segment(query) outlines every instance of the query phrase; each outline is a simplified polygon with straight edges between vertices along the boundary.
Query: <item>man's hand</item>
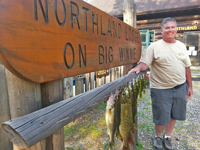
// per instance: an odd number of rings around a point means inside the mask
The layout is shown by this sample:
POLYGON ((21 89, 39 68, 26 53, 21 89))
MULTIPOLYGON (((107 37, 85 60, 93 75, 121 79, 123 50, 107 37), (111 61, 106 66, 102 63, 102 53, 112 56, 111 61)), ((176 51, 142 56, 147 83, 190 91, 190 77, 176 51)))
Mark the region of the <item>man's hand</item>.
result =
POLYGON ((193 92, 192 87, 188 87, 188 99, 189 99, 193 97, 193 92))
POLYGON ((191 74, 190 67, 186 67, 186 81, 188 85, 188 97, 189 99, 192 98, 193 94, 192 85, 192 81, 191 74))
POLYGON ((136 66, 135 68, 131 69, 128 73, 128 74, 131 73, 135 72, 137 74, 141 73, 140 72, 140 71, 139 67, 136 66))
POLYGON ((128 74, 131 73, 136 72, 134 73, 139 74, 141 70, 142 71, 145 71, 148 67, 148 65, 142 62, 139 63, 139 64, 128 72, 128 74))

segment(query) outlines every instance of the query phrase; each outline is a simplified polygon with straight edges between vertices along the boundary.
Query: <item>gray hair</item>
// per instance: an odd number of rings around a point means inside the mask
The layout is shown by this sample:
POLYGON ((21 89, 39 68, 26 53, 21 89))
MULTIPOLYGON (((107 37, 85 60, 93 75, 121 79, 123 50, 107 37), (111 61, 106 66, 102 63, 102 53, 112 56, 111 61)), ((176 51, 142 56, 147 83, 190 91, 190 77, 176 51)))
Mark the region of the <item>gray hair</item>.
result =
POLYGON ((161 29, 163 29, 165 23, 166 24, 168 22, 175 22, 177 27, 177 23, 175 19, 173 18, 168 17, 164 19, 161 23, 161 29))

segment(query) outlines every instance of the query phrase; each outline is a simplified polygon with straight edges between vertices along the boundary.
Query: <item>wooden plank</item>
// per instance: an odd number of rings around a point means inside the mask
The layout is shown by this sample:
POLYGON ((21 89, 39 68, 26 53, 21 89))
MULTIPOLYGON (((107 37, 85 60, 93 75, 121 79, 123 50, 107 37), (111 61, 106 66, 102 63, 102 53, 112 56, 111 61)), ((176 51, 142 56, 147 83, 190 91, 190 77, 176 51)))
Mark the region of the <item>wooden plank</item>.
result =
POLYGON ((75 95, 79 95, 77 94, 83 93, 83 78, 79 79, 76 75, 75 80, 75 95))
MULTIPOLYGON (((19 78, 14 75, 8 70, 6 69, 5 73, 6 75, 8 92, 9 100, 10 111, 11 119, 13 119, 33 112, 37 110, 42 108, 41 93, 40 88, 40 84, 32 83, 25 81, 19 78)), ((45 148, 46 146, 44 141, 39 141, 33 145, 32 146, 29 150, 33 149, 36 150, 46 150, 42 148, 45 148)), ((14 146, 18 144, 13 143, 15 144, 13 147, 14 150, 20 150, 18 146, 14 146)))
POLYGON ((141 54, 141 38, 138 30, 128 25, 115 17, 111 16, 87 3, 79 0, 44 0, 17 0, 11 0, 7 1, 0 1, 0 27, 1 31, 0 42, 0 58, 4 65, 13 73, 21 78, 35 82, 42 83, 68 77, 99 70, 111 68, 117 66, 134 63, 139 61, 141 54))
POLYGON ((115 79, 115 68, 111 68, 111 81, 114 81, 115 79))
POLYGON ((102 76, 101 79, 101 85, 105 84, 105 76, 102 76))
POLYGON ((85 74, 85 92, 90 90, 90 73, 86 73, 88 74, 85 74))
POLYGON ((68 77, 70 78, 65 78, 63 81, 63 87, 64 85, 63 89, 64 87, 63 95, 63 99, 65 99, 69 98, 73 96, 73 77, 68 77))
MULTIPOLYGON (((63 100, 63 80, 61 79, 59 80, 53 81, 41 84, 41 90, 42 102, 42 106, 43 108, 58 102, 62 100, 63 100)), ((61 150, 64 149, 64 129, 62 128, 60 129, 48 137, 46 139, 46 150, 53 150, 57 149, 61 150)))
POLYGON ((109 71, 109 75, 105 77, 107 78, 104 80, 106 80, 105 83, 109 83, 111 81, 110 78, 111 74, 110 73, 110 68, 109 71))
POLYGON ((95 77, 95 72, 91 72, 90 75, 90 88, 93 89, 94 89, 96 85, 95 84, 96 80, 95 77))
MULTIPOLYGON (((5 73, 5 67, 0 61, 0 111, 1 109, 0 114, 0 124, 1 124, 6 121, 11 119, 10 112, 9 101, 8 96, 7 83, 5 73)), ((5 150, 13 150, 13 145, 10 141, 8 137, 6 136, 5 135, 2 128, 0 126, 0 149, 5 150)))
MULTIPOLYGON (((134 73, 126 75, 119 79, 89 91, 88 92, 77 95, 76 96, 59 102, 29 114, 3 123, 2 127, 13 142, 21 148, 27 148, 44 139, 65 125, 74 120, 79 116, 83 114, 95 106, 104 101, 109 97, 110 93, 115 91, 115 90, 120 88, 120 87, 138 76, 134 73)), ((140 72, 139 76, 143 74, 147 72, 140 72)))

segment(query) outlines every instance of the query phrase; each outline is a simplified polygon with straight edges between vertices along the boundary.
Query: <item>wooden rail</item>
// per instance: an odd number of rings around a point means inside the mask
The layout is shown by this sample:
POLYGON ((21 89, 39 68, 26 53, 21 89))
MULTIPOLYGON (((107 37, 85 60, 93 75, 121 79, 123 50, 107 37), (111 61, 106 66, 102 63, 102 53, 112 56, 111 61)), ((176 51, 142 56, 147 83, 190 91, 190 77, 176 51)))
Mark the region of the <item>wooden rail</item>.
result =
POLYGON ((1 125, 5 132, 13 143, 19 147, 19 148, 24 149, 28 148, 52 134, 56 131, 77 118, 95 106, 104 101, 109 97, 110 93, 115 91, 115 89, 119 89, 123 85, 127 84, 130 81, 137 77, 137 76, 145 74, 147 72, 142 72, 137 75, 134 73, 128 74, 114 81, 89 91, 85 93, 80 94, 76 96, 59 102, 24 116, 5 122, 1 125))

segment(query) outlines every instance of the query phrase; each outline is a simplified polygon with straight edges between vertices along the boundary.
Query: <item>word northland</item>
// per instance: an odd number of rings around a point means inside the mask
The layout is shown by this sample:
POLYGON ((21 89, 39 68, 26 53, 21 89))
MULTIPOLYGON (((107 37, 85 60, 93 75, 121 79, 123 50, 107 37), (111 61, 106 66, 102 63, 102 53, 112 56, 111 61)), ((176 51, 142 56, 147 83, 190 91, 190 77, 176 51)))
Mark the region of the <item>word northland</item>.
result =
MULTIPOLYGON (((79 7, 78 4, 72 1, 68 1, 68 6, 64 0, 55 0, 54 4, 54 12, 56 21, 59 26, 63 27, 67 24, 70 24, 71 28, 75 30, 77 29, 81 32, 87 33, 90 29, 92 32, 92 34, 100 35, 103 37, 111 38, 119 40, 123 38, 127 41, 136 43, 140 43, 139 37, 140 38, 138 30, 137 30, 128 26, 123 27, 119 21, 112 21, 112 19, 103 16, 90 11, 89 8, 83 7, 79 7), (58 13, 58 8, 62 8, 62 14, 58 13), (103 28, 103 24, 105 26, 106 23, 106 28, 103 28)), ((133 47, 118 47, 119 52, 117 56, 113 56, 113 51, 117 50, 112 48, 114 47, 109 45, 110 46, 99 45, 98 48, 98 64, 101 65, 105 63, 112 63, 114 58, 115 57, 120 57, 120 61, 127 61, 135 59, 135 55, 137 49, 133 47)), ((74 65, 75 61, 75 55, 76 53, 74 47, 70 42, 66 42, 66 45, 63 46, 64 50, 64 60, 65 64, 68 69, 72 69, 74 65), (67 58, 67 51, 70 51, 72 53, 71 58, 67 58)), ((38 21, 38 16, 39 12, 38 9, 42 12, 43 17, 46 24, 50 23, 49 22, 49 18, 48 12, 49 14, 48 4, 49 4, 47 0, 44 1, 44 5, 40 0, 34 0, 34 13, 35 21, 38 21)), ((82 46, 78 43, 78 47, 79 69, 83 65, 87 68, 87 45, 82 46), (81 62, 81 57, 83 62, 81 62)))

